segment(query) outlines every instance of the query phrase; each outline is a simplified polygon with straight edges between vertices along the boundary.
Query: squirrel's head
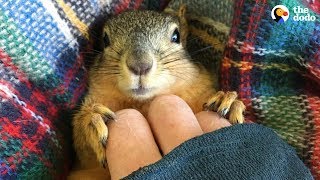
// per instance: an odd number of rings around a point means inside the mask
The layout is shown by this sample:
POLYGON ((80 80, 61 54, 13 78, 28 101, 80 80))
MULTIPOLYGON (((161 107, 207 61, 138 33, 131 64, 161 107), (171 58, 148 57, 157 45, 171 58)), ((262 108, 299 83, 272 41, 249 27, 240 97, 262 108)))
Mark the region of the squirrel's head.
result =
POLYGON ((174 87, 180 86, 187 83, 190 83, 190 79, 197 71, 196 67, 190 62, 190 58, 184 48, 186 43, 187 33, 187 25, 184 16, 184 9, 181 8, 178 16, 172 16, 168 14, 151 11, 131 11, 123 13, 107 21, 104 27, 104 35, 103 39, 104 49, 102 54, 98 59, 91 73, 94 73, 91 80, 102 85, 107 83, 112 84, 129 97, 139 100, 145 100, 163 92, 167 92, 174 87))

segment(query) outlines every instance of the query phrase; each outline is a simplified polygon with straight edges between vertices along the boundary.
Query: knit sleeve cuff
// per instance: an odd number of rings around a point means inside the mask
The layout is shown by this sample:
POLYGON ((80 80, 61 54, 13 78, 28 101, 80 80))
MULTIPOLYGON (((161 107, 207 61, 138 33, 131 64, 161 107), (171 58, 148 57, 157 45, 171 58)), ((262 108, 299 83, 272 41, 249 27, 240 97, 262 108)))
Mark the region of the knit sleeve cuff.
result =
POLYGON ((219 130, 196 137, 185 142, 173 150, 157 162, 148 166, 141 168, 123 179, 313 179, 310 172, 296 154, 295 150, 278 137, 274 131, 261 125, 253 124, 243 124, 241 125, 236 125, 220 129, 219 130))

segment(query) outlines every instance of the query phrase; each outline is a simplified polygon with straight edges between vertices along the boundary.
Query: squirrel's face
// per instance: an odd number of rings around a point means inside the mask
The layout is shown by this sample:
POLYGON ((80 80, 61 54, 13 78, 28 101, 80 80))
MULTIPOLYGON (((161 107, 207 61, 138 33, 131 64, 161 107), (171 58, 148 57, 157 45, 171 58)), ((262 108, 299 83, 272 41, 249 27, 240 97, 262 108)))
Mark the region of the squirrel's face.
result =
POLYGON ((181 26, 181 22, 179 18, 160 13, 149 11, 134 11, 124 13, 108 21, 104 28, 104 50, 102 55, 99 59, 97 65, 93 73, 100 73, 104 75, 94 79, 102 83, 100 84, 113 82, 120 91, 130 97, 139 100, 144 100, 165 92, 170 92, 170 89, 191 82, 192 75, 197 71, 196 67, 190 62, 189 57, 183 46, 185 39, 184 32, 181 26))

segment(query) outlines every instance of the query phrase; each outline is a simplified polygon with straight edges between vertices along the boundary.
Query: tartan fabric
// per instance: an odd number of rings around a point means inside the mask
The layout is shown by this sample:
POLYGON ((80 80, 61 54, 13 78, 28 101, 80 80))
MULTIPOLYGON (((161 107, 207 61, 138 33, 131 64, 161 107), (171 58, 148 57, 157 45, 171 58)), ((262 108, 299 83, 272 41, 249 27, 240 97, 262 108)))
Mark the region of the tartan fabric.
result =
POLYGON ((116 14, 127 9, 135 9, 139 8, 158 9, 164 5, 165 1, 145 0, 110 0, 88 0, 0 0, 0 135, 0 179, 65 179, 70 167, 71 159, 71 146, 70 114, 70 110, 75 107, 80 98, 84 94, 86 87, 87 72, 84 66, 83 56, 80 52, 82 47, 88 42, 88 29, 98 15, 105 14, 116 14))
MULTIPOLYGON (((165 6, 166 0, 25 0, 0 0, 0 179, 64 179, 69 171, 70 163, 71 136, 69 126, 71 118, 67 116, 85 92, 87 74, 81 47, 88 43, 88 28, 100 14, 116 14, 128 9, 146 8, 157 9, 165 6)), ((320 180, 320 72, 320 29, 319 22, 320 4, 319 0, 304 1, 300 0, 253 1, 183 0, 173 0, 167 10, 174 9, 182 2, 191 5, 189 9, 191 33, 189 49, 193 58, 202 61, 215 70, 222 58, 220 83, 223 90, 237 90, 247 106, 246 118, 250 122, 257 122, 275 129, 277 133, 296 149, 300 157, 310 168, 315 178, 320 180), (290 9, 295 6, 309 7, 317 18, 316 22, 297 22, 289 21, 279 26, 270 17, 270 10, 277 4, 284 4, 290 9), (212 45, 213 49, 196 51, 212 45)))
POLYGON ((281 0, 271 1, 262 0, 250 1, 239 0, 235 2, 235 10, 229 38, 226 47, 223 60, 221 66, 221 88, 224 90, 235 90, 239 92, 239 96, 245 103, 247 107, 246 116, 247 121, 260 123, 264 125, 272 128, 284 139, 295 148, 299 156, 310 169, 316 179, 320 179, 320 60, 320 14, 319 16, 320 1, 281 0), (277 5, 284 5, 289 9, 291 18, 283 24, 277 24, 271 17, 271 9, 277 5), (301 22, 293 21, 292 17, 294 16, 293 8, 299 6, 303 8, 308 7, 310 14, 316 16, 316 21, 312 22, 300 21, 301 22))

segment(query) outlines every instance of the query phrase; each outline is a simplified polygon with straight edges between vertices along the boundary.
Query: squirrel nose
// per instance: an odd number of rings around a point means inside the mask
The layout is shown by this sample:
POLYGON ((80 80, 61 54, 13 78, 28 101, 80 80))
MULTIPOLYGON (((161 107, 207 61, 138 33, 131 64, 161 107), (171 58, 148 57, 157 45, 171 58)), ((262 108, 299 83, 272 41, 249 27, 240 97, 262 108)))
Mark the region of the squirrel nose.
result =
POLYGON ((140 62, 142 63, 138 63, 128 64, 127 62, 127 65, 130 71, 136 75, 145 75, 151 70, 152 66, 152 62, 150 63, 140 62))

